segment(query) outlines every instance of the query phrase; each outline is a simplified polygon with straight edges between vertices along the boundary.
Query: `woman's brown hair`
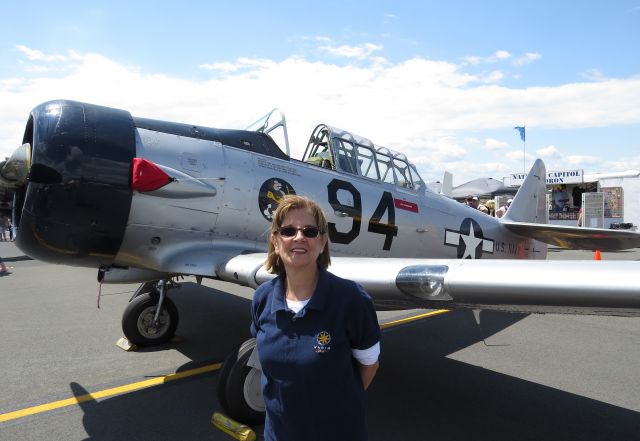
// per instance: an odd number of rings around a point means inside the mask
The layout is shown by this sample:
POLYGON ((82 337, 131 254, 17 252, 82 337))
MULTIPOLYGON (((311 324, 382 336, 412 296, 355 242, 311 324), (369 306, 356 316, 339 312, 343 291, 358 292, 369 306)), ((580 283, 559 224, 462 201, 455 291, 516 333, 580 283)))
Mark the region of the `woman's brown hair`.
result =
MULTIPOLYGON (((299 209, 306 209, 310 211, 314 218, 321 234, 326 234, 328 229, 328 224, 322 208, 314 201, 307 197, 295 195, 286 195, 280 203, 273 216, 270 235, 268 241, 268 256, 264 266, 270 273, 277 274, 283 274, 285 271, 284 265, 275 250, 271 236, 278 234, 278 230, 287 214, 292 210, 299 209)), ((322 252, 317 259, 317 265, 326 270, 330 264, 329 242, 328 240, 322 252)))

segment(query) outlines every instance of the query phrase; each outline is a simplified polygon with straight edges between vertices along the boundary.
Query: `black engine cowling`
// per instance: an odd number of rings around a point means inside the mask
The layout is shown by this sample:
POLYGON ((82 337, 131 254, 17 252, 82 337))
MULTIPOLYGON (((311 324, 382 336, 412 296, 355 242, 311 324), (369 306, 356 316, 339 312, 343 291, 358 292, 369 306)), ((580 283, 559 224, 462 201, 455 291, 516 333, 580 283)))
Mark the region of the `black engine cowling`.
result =
POLYGON ((18 230, 16 245, 31 257, 53 263, 94 267, 111 264, 121 245, 131 205, 132 192, 130 182, 132 161, 136 148, 135 126, 131 115, 126 111, 71 101, 58 100, 42 104, 32 111, 26 129, 23 142, 31 145, 31 164, 26 185, 16 190, 14 201, 13 212, 14 223, 18 230))

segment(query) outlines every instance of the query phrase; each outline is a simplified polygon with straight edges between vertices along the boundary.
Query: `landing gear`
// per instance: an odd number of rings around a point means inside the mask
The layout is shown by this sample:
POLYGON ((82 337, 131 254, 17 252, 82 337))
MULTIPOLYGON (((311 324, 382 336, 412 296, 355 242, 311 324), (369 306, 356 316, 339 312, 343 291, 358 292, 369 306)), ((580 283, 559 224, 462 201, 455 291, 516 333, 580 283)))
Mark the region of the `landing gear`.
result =
POLYGON ((261 386, 261 373, 260 369, 252 366, 258 366, 257 353, 252 356, 256 343, 255 338, 252 338, 233 351, 225 360, 219 377, 218 390, 218 400, 220 404, 230 417, 245 424, 261 424, 265 417, 265 408, 261 386))
POLYGON ((178 324, 178 310, 173 301, 165 295, 168 289, 179 285, 169 280, 161 280, 157 282, 148 282, 140 286, 125 309, 122 319, 122 327, 125 337, 132 343, 138 346, 146 346, 166 343, 173 338, 178 324))

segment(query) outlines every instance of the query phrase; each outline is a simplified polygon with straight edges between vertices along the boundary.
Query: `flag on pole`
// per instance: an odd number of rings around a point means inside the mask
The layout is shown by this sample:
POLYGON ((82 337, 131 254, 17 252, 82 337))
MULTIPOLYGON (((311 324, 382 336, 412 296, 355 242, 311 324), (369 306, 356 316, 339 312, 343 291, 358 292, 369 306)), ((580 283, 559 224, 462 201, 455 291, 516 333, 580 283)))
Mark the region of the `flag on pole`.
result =
POLYGON ((520 135, 521 140, 524 141, 526 137, 525 132, 526 131, 525 126, 515 126, 514 129, 518 131, 520 135))

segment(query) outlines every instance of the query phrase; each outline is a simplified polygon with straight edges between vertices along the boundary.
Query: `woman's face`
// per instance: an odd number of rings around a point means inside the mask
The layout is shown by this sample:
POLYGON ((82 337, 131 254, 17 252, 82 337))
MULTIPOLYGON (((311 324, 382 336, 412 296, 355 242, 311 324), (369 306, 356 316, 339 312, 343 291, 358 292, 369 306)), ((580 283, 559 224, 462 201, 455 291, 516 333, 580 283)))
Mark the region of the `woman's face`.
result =
POLYGON ((314 238, 308 238, 303 234, 302 229, 306 227, 317 227, 315 219, 311 212, 306 209, 295 209, 288 212, 284 218, 280 227, 293 227, 297 229, 294 236, 290 237, 286 237, 281 234, 272 234, 271 238, 276 252, 284 264, 286 272, 294 271, 317 266, 317 259, 324 249, 327 242, 327 234, 320 234, 314 238))

